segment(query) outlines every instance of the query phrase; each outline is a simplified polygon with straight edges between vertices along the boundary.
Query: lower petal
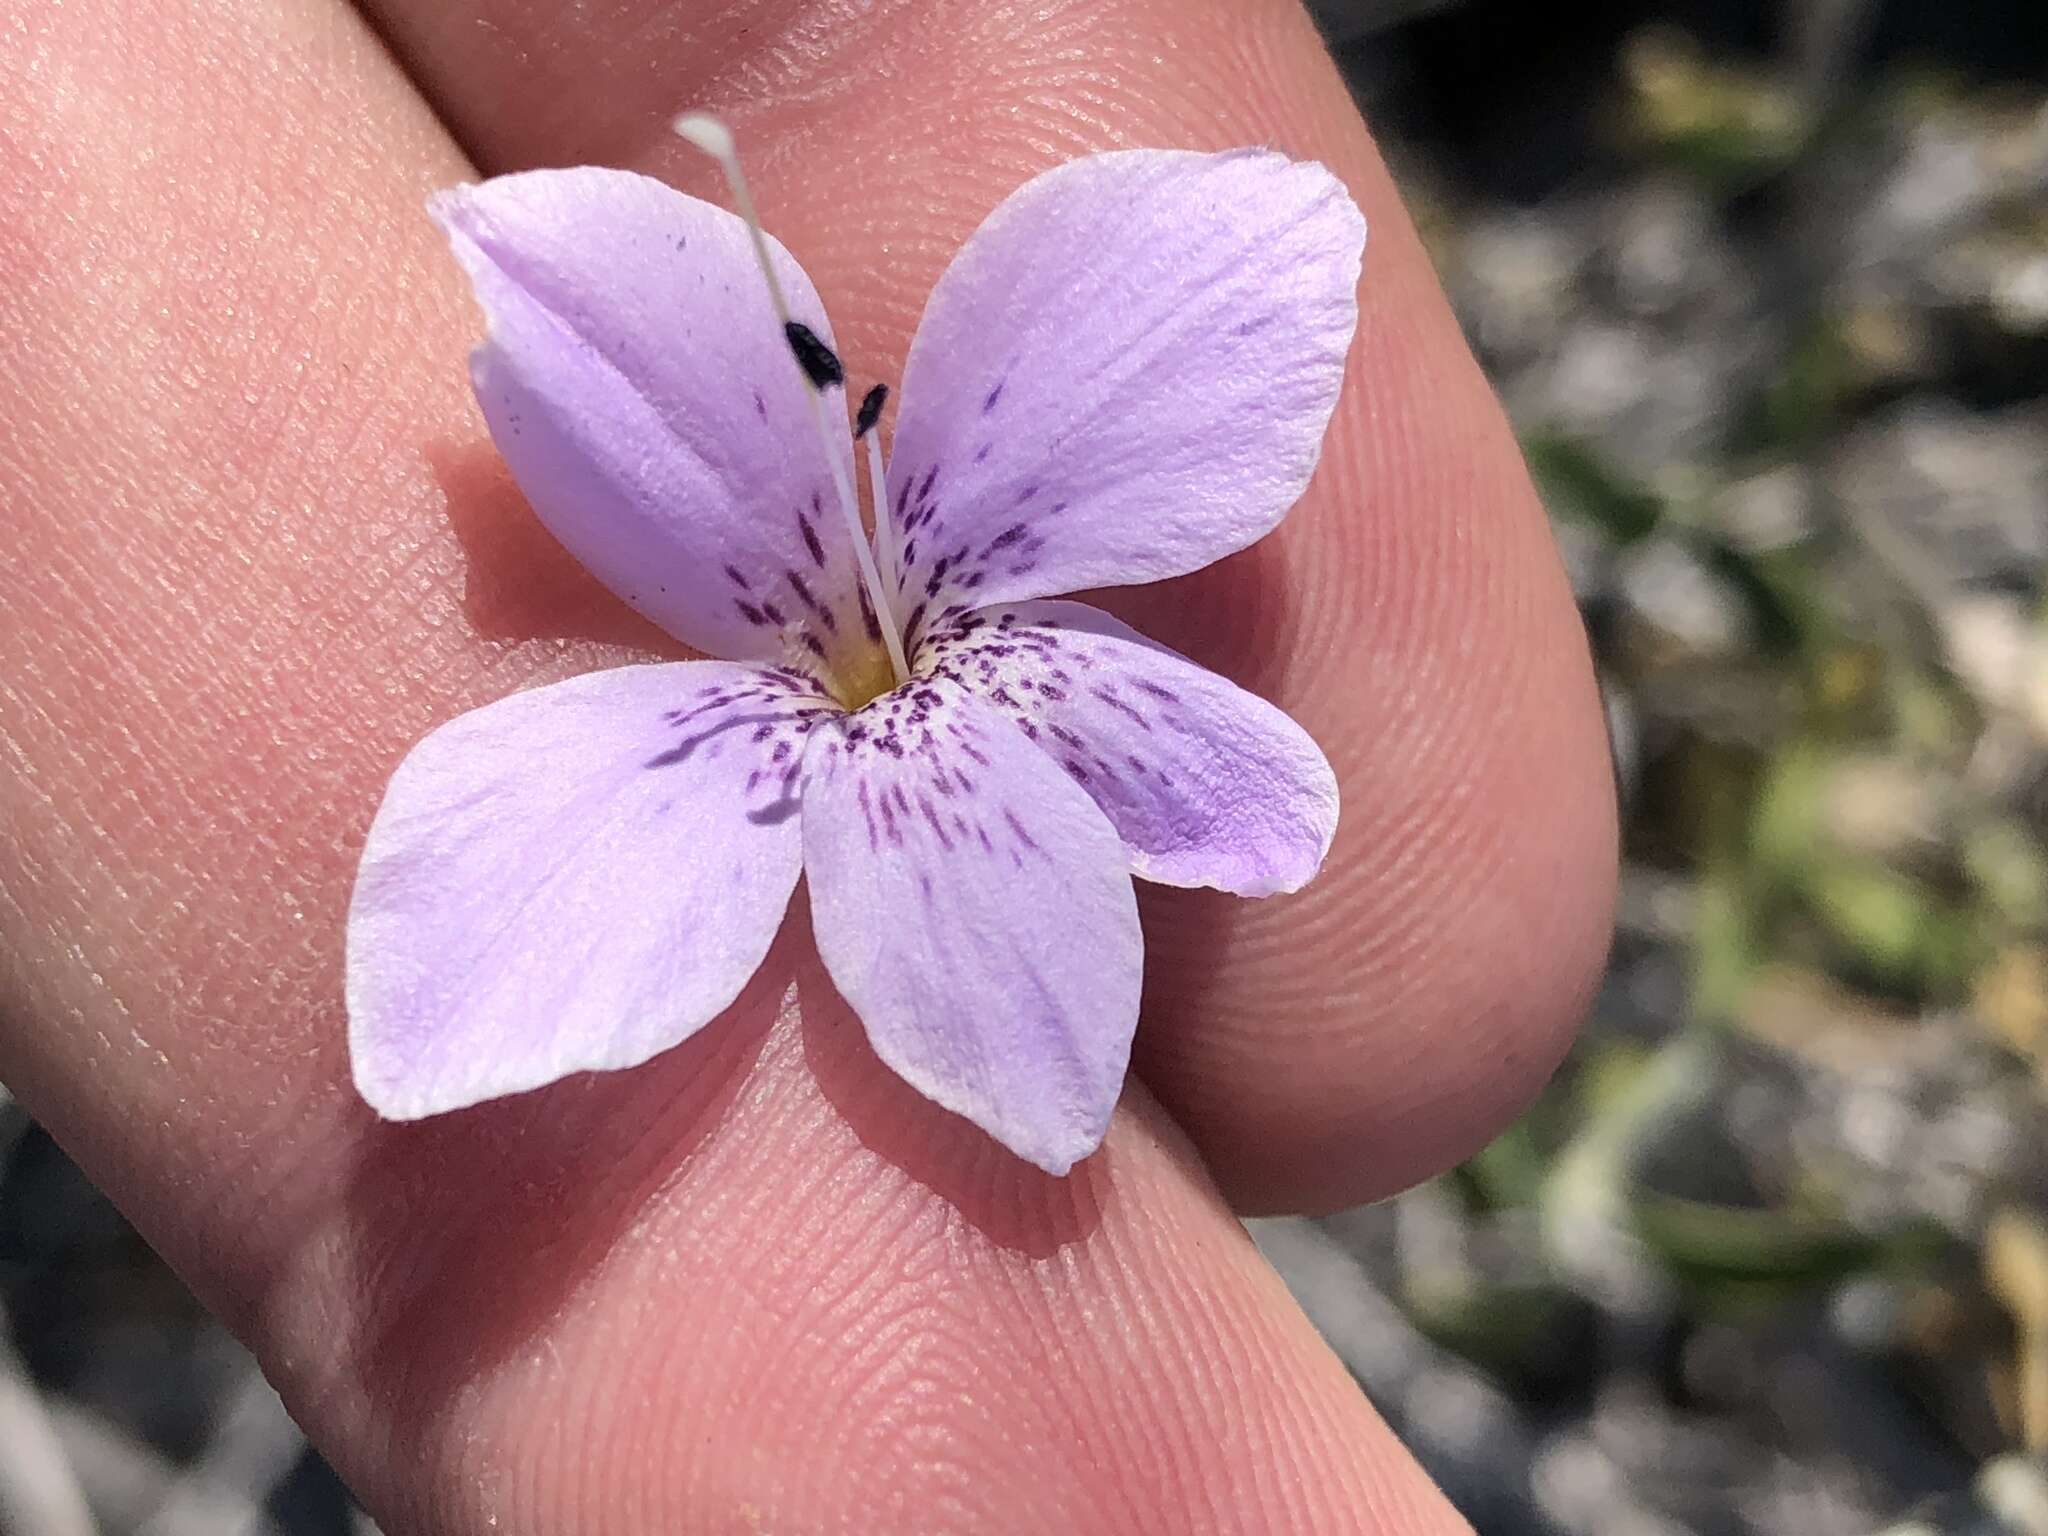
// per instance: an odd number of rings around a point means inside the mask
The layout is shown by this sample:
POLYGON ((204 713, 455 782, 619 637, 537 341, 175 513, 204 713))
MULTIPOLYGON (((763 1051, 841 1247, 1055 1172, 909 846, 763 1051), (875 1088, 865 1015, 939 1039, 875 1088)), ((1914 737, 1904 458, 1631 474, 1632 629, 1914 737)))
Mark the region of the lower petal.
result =
POLYGON ((928 639, 919 668, 972 689, 1009 714, 1093 798, 1127 844, 1132 872, 1153 882, 1259 896, 1299 889, 1317 872, 1334 836, 1339 807, 1335 777, 1316 743, 1281 710, 1149 640, 1103 612, 1074 602, 1040 601, 985 609, 928 639))
POLYGON ((1142 946, 1132 885, 1118 837, 1091 799, 989 707, 943 684, 896 693, 815 733, 804 761, 804 857, 818 947, 834 982, 860 1017, 878 1056, 926 1097, 974 1122, 1020 1156, 1058 1175, 1098 1147, 1121 1089, 1138 1010, 1142 946))
POLYGON ((839 711, 797 675, 724 662, 694 662, 603 670, 503 699, 447 723, 422 740, 396 770, 368 836, 348 920, 347 988, 352 1064, 361 1095, 386 1118, 415 1119, 549 1083, 573 1072, 632 1066, 682 1041, 732 1003, 767 951, 800 871, 799 768, 806 734, 839 711))

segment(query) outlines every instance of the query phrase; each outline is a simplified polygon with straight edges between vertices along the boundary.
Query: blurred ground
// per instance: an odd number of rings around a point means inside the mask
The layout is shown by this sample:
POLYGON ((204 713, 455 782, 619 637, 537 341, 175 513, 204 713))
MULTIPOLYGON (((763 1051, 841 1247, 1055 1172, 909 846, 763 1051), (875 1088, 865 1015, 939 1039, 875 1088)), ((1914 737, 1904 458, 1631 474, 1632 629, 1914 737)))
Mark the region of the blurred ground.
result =
MULTIPOLYGON (((1505 397, 1552 509, 1602 666, 1627 810, 1625 895, 1610 976, 1580 1048, 1538 1108, 1469 1166, 1391 1203, 1321 1222, 1262 1222, 1255 1234, 1369 1392, 1486 1536, 2044 1536, 2048 1525, 2048 183, 2048 5, 1846 0, 1529 5, 1520 0, 1318 0, 1317 11, 1415 207, 1467 329, 1505 397)), ((0 1532, 32 1536, 324 1536, 365 1529, 248 1362, 19 1110, 0 1107, 0 1532)))
POLYGON ((1487 1536, 1852 1536, 1877 1530, 2048 1533, 2048 401, 2048 7, 1986 4, 1377 5, 1328 0, 1323 17, 1420 217, 1456 306, 1525 440, 1596 642, 1627 811, 1622 919, 1607 984, 1580 1048, 1538 1108, 1469 1166, 1387 1205, 1320 1223, 1263 1223, 1256 1234, 1371 1394, 1487 1536))

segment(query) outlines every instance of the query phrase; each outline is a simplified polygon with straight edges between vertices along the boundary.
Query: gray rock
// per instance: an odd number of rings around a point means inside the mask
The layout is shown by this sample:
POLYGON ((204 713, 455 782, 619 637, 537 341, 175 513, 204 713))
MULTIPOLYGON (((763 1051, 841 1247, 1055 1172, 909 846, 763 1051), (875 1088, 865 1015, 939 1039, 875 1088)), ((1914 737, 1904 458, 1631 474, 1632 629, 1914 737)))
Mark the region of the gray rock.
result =
POLYGON ((1848 514, 1851 524, 1901 583, 1937 613, 1971 590, 2037 591, 2048 564, 2048 412, 2025 407, 1994 415, 1975 414, 1945 400, 1921 397, 1859 428, 1844 444, 1829 471, 1829 490, 1848 514))

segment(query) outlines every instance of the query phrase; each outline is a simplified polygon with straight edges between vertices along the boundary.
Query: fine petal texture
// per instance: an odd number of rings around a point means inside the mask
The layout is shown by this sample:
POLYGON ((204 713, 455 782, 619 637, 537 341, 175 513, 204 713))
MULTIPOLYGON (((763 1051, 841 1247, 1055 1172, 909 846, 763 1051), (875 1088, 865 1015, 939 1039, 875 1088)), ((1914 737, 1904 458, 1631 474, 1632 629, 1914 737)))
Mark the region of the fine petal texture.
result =
POLYGON ((1075 602, 1043 601, 986 609, 928 635, 918 669, 972 690, 1005 712, 1095 800, 1127 845, 1132 872, 1154 882, 1258 896, 1297 890, 1316 874, 1334 836, 1338 815, 1337 781, 1321 751, 1305 731, 1279 709, 1145 637, 1103 612, 1075 602))
POLYGON ((903 550, 906 602, 971 607, 1184 575, 1252 543, 1272 528, 1307 487, 1338 392, 1355 324, 1365 221, 1343 187, 1326 168, 1257 149, 1216 155, 1146 150, 1088 156, 1042 174, 1005 200, 965 245, 934 289, 909 354, 888 478, 903 550))
MULTIPOLYGON (((742 222, 733 214, 632 172, 580 167, 508 175, 437 195, 430 208, 447 232, 490 324, 471 361, 474 390, 497 445, 539 517, 573 554, 624 600, 687 644, 719 657, 816 665, 863 628, 852 548, 803 380, 780 329, 742 222)), ((794 259, 771 239, 771 256, 794 314, 829 345, 832 337, 814 288, 794 259)), ((853 456, 842 419, 833 423, 835 449, 850 476, 853 456)))
POLYGON ((538 1086, 577 1071, 632 1066, 680 1042, 727 1007, 762 961, 800 871, 799 771, 806 732, 838 711, 799 677, 726 662, 689 662, 605 670, 500 700, 439 727, 416 746, 396 771, 370 832, 348 917, 347 996, 353 1069, 361 1095, 386 1118, 411 1119, 538 1086))
POLYGON ((1132 884, 1118 837, 1090 798, 995 710, 946 683, 933 681, 891 696, 814 732, 804 763, 804 856, 818 948, 838 989, 858 1014, 880 1058, 921 1093, 974 1122, 1016 1154, 1058 1175, 1099 1146, 1121 1087, 1138 1010, 1142 945, 1132 884))

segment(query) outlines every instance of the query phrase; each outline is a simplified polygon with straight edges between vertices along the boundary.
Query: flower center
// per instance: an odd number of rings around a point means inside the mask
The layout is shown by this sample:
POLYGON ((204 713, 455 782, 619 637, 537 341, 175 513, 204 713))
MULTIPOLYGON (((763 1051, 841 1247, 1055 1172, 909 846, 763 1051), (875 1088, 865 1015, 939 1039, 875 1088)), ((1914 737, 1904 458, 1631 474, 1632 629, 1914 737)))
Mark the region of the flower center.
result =
POLYGON ((902 680, 897 677, 889 653, 880 644, 863 647, 844 658, 827 679, 827 687, 837 701, 850 713, 857 711, 900 686, 902 680))

